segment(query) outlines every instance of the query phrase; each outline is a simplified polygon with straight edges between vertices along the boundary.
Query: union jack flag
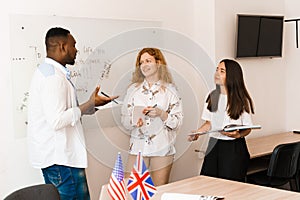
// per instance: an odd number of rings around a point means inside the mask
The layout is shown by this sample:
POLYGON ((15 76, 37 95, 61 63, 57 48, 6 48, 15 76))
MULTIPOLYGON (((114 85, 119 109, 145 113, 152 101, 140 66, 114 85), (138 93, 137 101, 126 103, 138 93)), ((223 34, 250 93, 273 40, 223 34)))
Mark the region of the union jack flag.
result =
POLYGON ((156 192, 156 188, 154 185, 149 172, 147 168, 141 155, 141 152, 139 152, 136 162, 133 168, 130 176, 128 181, 127 188, 129 193, 130 193, 134 200, 149 200, 156 192))
POLYGON ((110 196, 113 200, 125 200, 126 198, 125 186, 124 175, 123 165, 122 162, 121 155, 122 154, 118 153, 117 159, 112 173, 110 179, 107 190, 110 196))

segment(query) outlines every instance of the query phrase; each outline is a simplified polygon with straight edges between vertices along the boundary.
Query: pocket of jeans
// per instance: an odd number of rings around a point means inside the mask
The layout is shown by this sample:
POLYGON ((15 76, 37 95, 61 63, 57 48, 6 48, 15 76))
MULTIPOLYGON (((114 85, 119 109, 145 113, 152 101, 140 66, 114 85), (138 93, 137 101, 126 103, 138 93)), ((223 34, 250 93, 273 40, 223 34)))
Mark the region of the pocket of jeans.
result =
POLYGON ((60 172, 59 167, 52 167, 51 169, 47 169, 46 173, 49 181, 54 185, 57 187, 58 185, 62 183, 61 173, 60 172))

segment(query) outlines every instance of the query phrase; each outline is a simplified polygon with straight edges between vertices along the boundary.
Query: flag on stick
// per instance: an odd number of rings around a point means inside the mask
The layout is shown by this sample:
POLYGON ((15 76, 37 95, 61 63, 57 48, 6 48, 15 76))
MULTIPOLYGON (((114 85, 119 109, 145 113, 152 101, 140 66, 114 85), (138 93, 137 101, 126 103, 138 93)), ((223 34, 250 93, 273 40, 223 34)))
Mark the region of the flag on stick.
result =
POLYGON ((124 173, 122 161, 120 152, 119 151, 115 165, 109 181, 108 187, 107 189, 110 196, 113 200, 125 200, 126 198, 125 186, 124 173))
POLYGON ((141 152, 139 152, 136 162, 133 168, 130 176, 128 181, 127 188, 129 193, 130 193, 134 200, 149 200, 156 192, 156 188, 154 185, 149 172, 146 166, 142 157, 141 152))

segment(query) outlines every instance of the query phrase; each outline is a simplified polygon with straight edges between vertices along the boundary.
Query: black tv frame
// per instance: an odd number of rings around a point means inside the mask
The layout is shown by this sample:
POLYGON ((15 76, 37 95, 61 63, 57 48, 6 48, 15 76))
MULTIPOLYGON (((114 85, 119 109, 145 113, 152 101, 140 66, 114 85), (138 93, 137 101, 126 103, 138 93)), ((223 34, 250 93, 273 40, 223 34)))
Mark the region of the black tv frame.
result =
POLYGON ((235 58, 268 57, 282 57, 283 39, 283 32, 284 16, 274 15, 265 15, 243 14, 237 14, 237 25, 235 53, 235 58))

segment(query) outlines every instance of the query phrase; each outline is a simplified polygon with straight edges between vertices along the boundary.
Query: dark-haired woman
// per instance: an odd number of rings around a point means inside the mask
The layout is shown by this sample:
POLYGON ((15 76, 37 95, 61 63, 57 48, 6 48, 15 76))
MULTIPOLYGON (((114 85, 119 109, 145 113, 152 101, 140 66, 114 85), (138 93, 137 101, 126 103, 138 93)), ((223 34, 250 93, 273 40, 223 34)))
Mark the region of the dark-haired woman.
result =
MULTIPOLYGON (((225 127, 232 124, 245 125, 252 125, 251 114, 254 114, 253 102, 245 86, 241 66, 236 61, 228 59, 223 59, 218 65, 214 76, 214 80, 216 85, 216 89, 210 92, 206 100, 202 115, 202 118, 205 122, 196 132, 205 132, 211 130, 221 130, 225 127)), ((219 131, 210 133, 210 138, 200 175, 210 176, 238 181, 244 181, 246 176, 249 160, 249 154, 244 137, 248 135, 251 131, 251 129, 247 129, 229 132, 219 131)), ((189 141, 193 141, 198 139, 199 135, 193 135, 188 138, 189 141)))

